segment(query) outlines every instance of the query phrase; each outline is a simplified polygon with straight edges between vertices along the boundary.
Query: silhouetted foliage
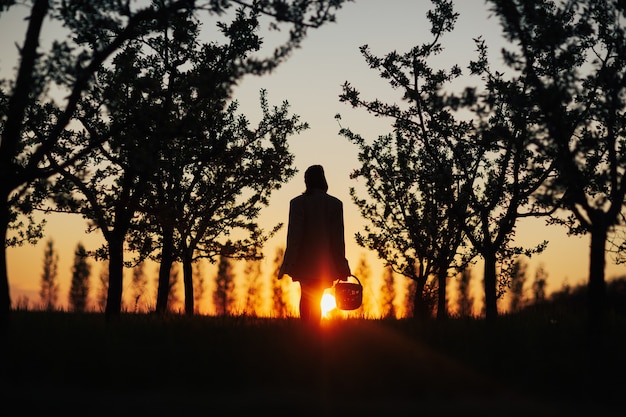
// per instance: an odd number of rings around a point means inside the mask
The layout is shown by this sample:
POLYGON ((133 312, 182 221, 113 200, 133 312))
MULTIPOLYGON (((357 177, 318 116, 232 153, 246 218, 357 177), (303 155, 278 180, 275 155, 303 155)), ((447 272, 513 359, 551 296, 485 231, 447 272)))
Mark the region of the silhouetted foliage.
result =
POLYGON ((213 296, 213 300, 216 310, 216 314, 219 316, 231 315, 235 314, 235 304, 236 300, 234 290, 235 292, 235 286, 233 268, 231 261, 227 256, 220 256, 219 260, 217 273, 215 278, 216 286, 213 296))
MULTIPOLYGON (((140 39, 149 44, 155 32, 161 30, 166 23, 194 13, 221 21, 237 4, 254 16, 268 16, 270 29, 287 28, 286 39, 265 58, 260 56, 240 57, 232 73, 239 76, 245 73, 262 74, 274 68, 286 59, 291 51, 299 46, 309 30, 334 20, 336 10, 340 8, 344 0, 257 2, 249 4, 227 0, 131 2, 115 2, 100 0, 77 2, 35 0, 27 4, 29 17, 25 21, 25 42, 19 46, 20 57, 14 81, 0 83, 0 108, 2 115, 0 153, 0 235, 3 250, 22 241, 34 241, 41 236, 41 228, 32 221, 28 227, 22 224, 48 196, 47 180, 60 171, 70 169, 77 161, 91 154, 94 150, 105 151, 109 135, 92 135, 94 126, 83 126, 81 120, 91 114, 76 114, 84 92, 92 87, 104 66, 121 49, 127 48, 132 41, 140 39), (47 24, 62 28, 67 37, 59 41, 50 42, 50 49, 41 48, 40 39, 45 37, 47 24), (53 100, 50 95, 51 90, 65 96, 60 100, 53 100)), ((119 315, 121 303, 122 262, 116 259, 110 266, 115 275, 111 276, 107 306, 107 317, 119 315)), ((5 256, 0 256, 0 314, 7 319, 11 306, 5 256)), ((249 27, 230 27, 218 22, 217 27, 226 31, 227 37, 241 39, 254 36, 249 27)), ((3 2, 0 14, 15 7, 15 2, 3 2)), ((119 203, 118 208, 124 208, 123 218, 134 210, 119 203)), ((127 220, 118 217, 119 226, 127 227, 127 220)), ((92 210, 103 202, 92 201, 92 210)), ((136 86, 137 93, 150 86, 136 86)), ((122 243, 127 229, 120 233, 122 243)), ((104 228, 109 223, 93 225, 104 228)), ((109 254, 119 249, 109 247, 109 254)), ((173 41, 179 33, 173 32, 173 41)), ((77 181, 86 179, 79 175, 77 181)))
POLYGON ((548 275, 542 263, 536 269, 534 279, 532 285, 533 301, 537 303, 544 301, 546 298, 546 290, 548 275))
POLYGON ((546 241, 528 249, 512 246, 516 221, 519 217, 547 215, 550 211, 533 204, 531 197, 553 172, 552 160, 533 149, 524 115, 512 111, 513 103, 499 100, 503 90, 520 93, 525 89, 523 83, 504 82, 501 74, 490 70, 484 42, 477 40, 478 61, 469 63, 470 75, 480 76, 483 89, 467 88, 460 94, 447 93, 448 86, 463 74, 458 64, 445 71, 429 67, 428 60, 443 51, 440 38, 453 30, 457 15, 454 11, 452 1, 433 0, 434 8, 427 16, 432 25, 433 41, 413 48, 405 54, 392 52, 381 58, 372 55, 365 45, 362 52, 371 68, 379 70, 381 78, 388 79, 392 88, 401 88, 406 107, 361 99, 358 91, 346 82, 341 99, 356 107, 363 107, 373 114, 393 118, 394 135, 380 138, 370 145, 361 137, 344 128, 341 133, 359 146, 362 167, 351 176, 365 178, 372 203, 353 196, 362 213, 375 227, 366 229, 366 235, 357 235, 358 243, 374 250, 399 273, 417 281, 416 311, 426 318, 428 309, 422 295, 430 288, 438 288, 437 318, 447 318, 446 285, 449 276, 465 267, 478 253, 484 260, 484 287, 487 319, 497 317, 497 300, 508 287, 512 259, 519 254, 529 255, 543 251, 546 241), (459 110, 469 110, 471 116, 461 116, 459 110), (427 284, 431 277, 437 284, 427 284))
POLYGON ((285 248, 281 247, 277 247, 273 261, 273 271, 271 279, 272 289, 271 287, 272 297, 271 317, 288 317, 290 313, 288 304, 286 300, 285 283, 285 279, 278 280, 277 278, 283 260, 285 248))
POLYGON ((405 109, 396 103, 386 104, 377 99, 372 101, 363 100, 358 90, 346 82, 339 100, 366 110, 375 116, 393 118, 393 134, 379 137, 370 144, 366 139, 346 128, 339 133, 358 146, 360 167, 351 174, 352 179, 365 178, 369 201, 358 197, 353 187, 350 192, 362 215, 371 225, 366 225, 363 233, 357 233, 356 238, 359 245, 375 251, 382 260, 397 273, 416 281, 413 313, 417 317, 428 317, 430 313, 425 297, 429 287, 439 289, 438 317, 446 318, 446 284, 449 273, 463 267, 475 254, 463 249, 464 239, 460 222, 465 220, 457 213, 465 213, 467 204, 457 169, 445 144, 466 132, 470 125, 456 121, 439 96, 442 87, 459 76, 460 70, 456 65, 448 71, 435 71, 427 65, 427 60, 442 51, 439 38, 452 30, 457 16, 450 1, 433 1, 435 8, 426 15, 432 26, 433 41, 417 46, 403 54, 393 51, 382 58, 374 56, 367 45, 361 47, 361 52, 369 66, 390 82, 391 88, 403 90, 403 99, 409 106, 405 109), (428 281, 438 281, 435 286, 428 281))
POLYGON ((41 274, 40 297, 41 305, 43 309, 50 311, 55 309, 57 305, 59 293, 58 272, 58 266, 59 256, 54 245, 53 239, 48 239, 45 246, 42 276, 41 274))
POLYGON ((244 278, 247 288, 245 293, 244 312, 246 315, 255 316, 262 310, 263 306, 264 283, 260 260, 246 260, 244 271, 244 278))
POLYGON ((199 263, 195 263, 193 266, 193 283, 194 289, 193 293, 194 299, 194 311, 196 314, 202 312, 201 305, 201 301, 203 300, 206 293, 206 284, 205 275, 204 271, 203 264, 199 263))
POLYGON ((457 313, 459 317, 467 318, 474 316, 474 298, 471 294, 472 270, 469 268, 465 268, 460 273, 458 277, 457 296, 457 313))
POLYGON ((381 286, 381 299, 382 317, 387 318, 396 318, 396 308, 394 303, 396 296, 394 273, 392 269, 388 267, 383 269, 382 283, 381 286))
POLYGON ((75 252, 74 263, 72 267, 72 274, 69 295, 69 306, 72 311, 79 312, 85 312, 87 308, 90 288, 90 281, 91 267, 87 258, 88 257, 87 252, 83 244, 79 243, 76 248, 75 252))
POLYGON ((571 0, 559 1, 489 0, 490 8, 500 20, 505 38, 514 46, 502 52, 505 63, 525 86, 523 93, 503 90, 500 100, 514 104, 510 110, 516 118, 528 118, 527 124, 531 125, 532 145, 546 157, 555 160, 559 175, 550 182, 541 200, 547 206, 566 209, 565 214, 552 217, 550 223, 565 225, 569 234, 588 234, 590 238, 590 269, 588 281, 590 326, 599 330, 604 317, 606 291, 605 274, 606 250, 609 237, 616 229, 625 227, 626 157, 625 126, 626 96, 623 91, 626 80, 626 65, 625 6, 622 0, 571 0))
MULTIPOLYGON (((410 281, 407 289, 407 293, 405 299, 405 305, 406 317, 411 318, 416 316, 414 311, 415 305, 415 301, 416 289, 417 283, 414 281, 410 281)), ((446 299, 447 301, 447 296, 446 299)))
POLYGON ((374 317, 374 312, 378 312, 378 301, 373 290, 372 273, 371 268, 367 260, 367 256, 365 254, 361 254, 356 265, 352 271, 352 272, 360 281, 363 287, 363 295, 361 311, 355 312, 351 312, 350 315, 357 315, 368 317, 374 317))
POLYGON ((179 265, 180 264, 172 264, 168 278, 168 289, 166 293, 168 297, 167 298, 166 311, 178 313, 181 311, 180 306, 181 301, 178 287, 180 282, 179 275, 180 270, 179 265))
POLYGON ((514 261, 513 268, 511 275, 511 280, 509 296, 509 311, 513 312, 518 310, 523 307, 525 302, 524 293, 524 288, 527 278, 526 274, 528 263, 522 259, 520 257, 514 261))
POLYGON ((105 312, 106 307, 107 303, 107 298, 109 282, 109 273, 108 262, 105 261, 103 267, 101 268, 98 281, 99 285, 96 296, 96 304, 100 312, 105 312))
POLYGON ((134 266, 132 270, 130 289, 132 304, 132 310, 136 313, 140 311, 147 311, 147 305, 146 292, 148 281, 145 271, 145 264, 142 262, 134 266))
MULTIPOLYGON (((82 121, 93 137, 106 137, 110 148, 85 160, 85 166, 75 166, 76 173, 64 170, 63 175, 71 180, 67 194, 79 192, 85 195, 84 200, 71 200, 61 193, 63 208, 81 207, 80 211, 99 225, 107 239, 107 245, 98 252, 101 257, 113 256, 116 277, 120 275, 123 262, 120 243, 128 239, 140 261, 149 256, 160 264, 156 312, 167 312, 169 270, 174 262, 182 262, 186 314, 194 314, 192 265, 199 257, 212 259, 226 250, 231 258, 259 258, 261 246, 280 226, 266 234, 255 222, 260 208, 268 203, 269 195, 296 172, 291 166, 293 157, 288 151, 286 137, 308 127, 298 122, 298 116, 289 116, 287 103, 271 111, 263 91, 260 98, 263 118, 256 129, 251 129, 246 118, 236 114, 238 103, 227 101, 239 76, 237 63, 261 46, 258 37, 242 37, 234 28, 238 26, 254 32, 258 24, 255 16, 248 17, 239 12, 230 26, 222 29, 224 35, 234 37, 228 45, 198 44, 199 24, 192 15, 181 14, 164 24, 152 39, 149 49, 139 42, 130 44, 116 56, 110 69, 106 69, 81 109, 87 114, 82 121), (79 170, 88 170, 95 164, 94 157, 100 167, 85 183, 79 170), (242 232, 244 237, 224 247, 224 238, 235 231, 242 232), (108 110, 107 114, 97 110, 103 100, 108 110), (101 207, 89 207, 92 201, 102 201, 101 207), (175 36, 177 42, 170 42, 170 36, 175 36), (110 187, 111 182, 120 187, 110 187)), ((117 290, 109 290, 119 299, 119 279, 115 279, 117 290)), ((118 309, 112 304, 110 314, 118 309)))

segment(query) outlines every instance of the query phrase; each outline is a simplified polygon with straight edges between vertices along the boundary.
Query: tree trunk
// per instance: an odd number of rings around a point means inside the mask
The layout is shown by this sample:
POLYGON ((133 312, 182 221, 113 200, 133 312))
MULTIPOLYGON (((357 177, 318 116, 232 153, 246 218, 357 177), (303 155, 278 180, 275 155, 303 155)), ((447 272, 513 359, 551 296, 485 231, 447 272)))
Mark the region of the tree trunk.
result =
POLYGON ((173 263, 173 237, 174 233, 173 229, 163 229, 163 241, 159 273, 157 296, 156 313, 163 314, 167 312, 168 308, 168 300, 170 288, 169 280, 170 280, 171 267, 173 263))
POLYGON ((483 254, 484 258, 484 281, 485 303, 485 318, 489 321, 496 319, 498 315, 497 306, 497 300, 496 285, 497 281, 496 266, 496 256, 494 252, 489 254, 483 254))
POLYGON ((605 270, 605 252, 607 237, 607 228, 603 226, 595 226, 591 231, 590 264, 588 287, 588 305, 589 323, 591 332, 595 334, 602 334, 601 326, 603 322, 605 309, 606 288, 604 276, 605 270))
POLYGON ((415 288, 415 292, 413 310, 414 318, 421 320, 427 319, 429 314, 428 309, 425 302, 424 294, 424 290, 426 279, 417 278, 419 279, 415 279, 416 284, 415 288))
POLYGON ((193 279, 192 258, 190 254, 185 254, 183 258, 183 273, 185 305, 185 311, 186 315, 190 316, 194 315, 194 298, 193 279))
POLYGON ((122 233, 118 230, 113 232, 108 242, 109 252, 109 282, 105 314, 105 319, 110 320, 119 317, 121 313, 122 303, 124 256, 123 247, 126 233, 122 233))
POLYGON ((125 205, 119 203, 115 208, 115 224, 111 233, 107 235, 107 242, 109 250, 109 282, 105 312, 105 318, 107 321, 120 317, 122 306, 123 276, 124 268, 124 244, 131 220, 134 213, 127 210, 125 205))
POLYGON ((11 302, 8 278, 7 257, 6 255, 7 247, 5 243, 7 238, 9 218, 8 197, 2 199, 2 206, 0 209, 0 239, 2 239, 3 244, 0 253, 0 329, 4 329, 4 327, 8 322, 11 309, 11 302))

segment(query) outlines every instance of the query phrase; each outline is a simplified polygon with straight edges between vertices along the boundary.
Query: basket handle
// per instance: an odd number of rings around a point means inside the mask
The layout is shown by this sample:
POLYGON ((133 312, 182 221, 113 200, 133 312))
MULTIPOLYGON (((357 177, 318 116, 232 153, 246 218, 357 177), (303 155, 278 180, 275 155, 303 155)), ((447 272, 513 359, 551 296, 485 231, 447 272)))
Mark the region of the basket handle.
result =
POLYGON ((351 274, 344 280, 336 280, 339 282, 348 282, 349 278, 351 277, 355 279, 358 283, 361 287, 362 286, 361 281, 355 275, 351 274))
POLYGON ((354 278, 358 283, 358 284, 362 286, 361 282, 355 275, 351 274, 350 276, 354 278))

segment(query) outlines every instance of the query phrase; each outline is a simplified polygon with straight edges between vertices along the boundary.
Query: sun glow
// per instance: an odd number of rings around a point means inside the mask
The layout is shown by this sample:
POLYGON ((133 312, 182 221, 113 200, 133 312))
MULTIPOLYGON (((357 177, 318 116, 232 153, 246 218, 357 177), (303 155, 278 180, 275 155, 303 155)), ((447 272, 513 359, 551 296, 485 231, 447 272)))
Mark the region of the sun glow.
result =
POLYGON ((335 298, 333 294, 327 291, 323 295, 321 301, 321 306, 322 316, 327 318, 334 309, 336 309, 336 302, 335 298))

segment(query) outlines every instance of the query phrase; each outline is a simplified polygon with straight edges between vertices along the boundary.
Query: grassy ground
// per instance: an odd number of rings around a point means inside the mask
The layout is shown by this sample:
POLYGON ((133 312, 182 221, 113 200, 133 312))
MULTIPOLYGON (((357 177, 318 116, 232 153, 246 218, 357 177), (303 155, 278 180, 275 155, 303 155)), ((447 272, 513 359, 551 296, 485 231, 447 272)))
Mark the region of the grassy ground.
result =
POLYGON ((450 320, 446 322, 418 323, 407 320, 327 320, 318 328, 307 327, 295 319, 286 320, 237 317, 225 318, 175 316, 162 318, 149 315, 123 315, 116 323, 106 323, 101 314, 44 313, 15 311, 2 346, 3 409, 20 410, 13 415, 72 415, 221 416, 225 415, 356 416, 450 416, 596 416, 623 415, 622 397, 626 386, 626 323, 622 317, 608 320, 603 339, 590 342, 583 320, 555 318, 503 317, 491 324, 478 320, 450 320))

